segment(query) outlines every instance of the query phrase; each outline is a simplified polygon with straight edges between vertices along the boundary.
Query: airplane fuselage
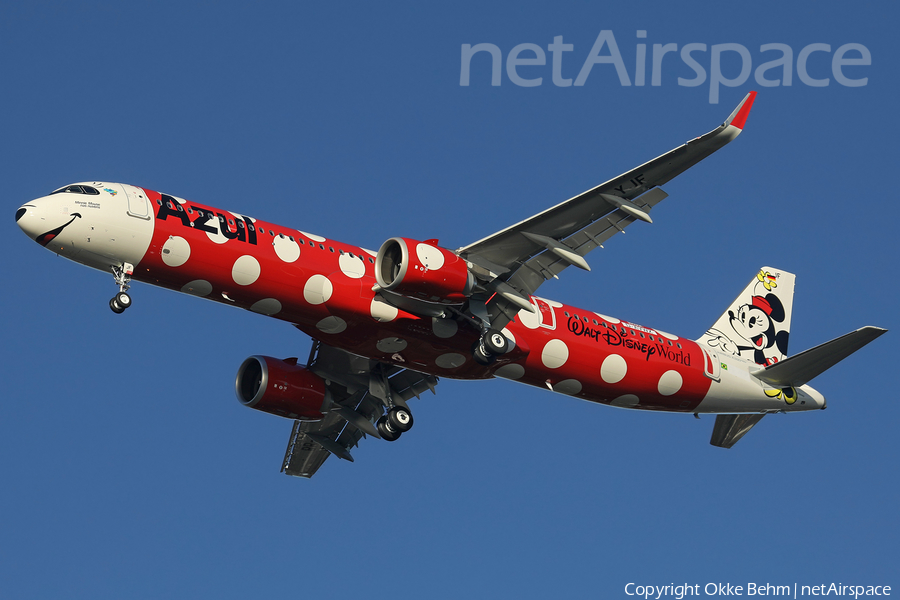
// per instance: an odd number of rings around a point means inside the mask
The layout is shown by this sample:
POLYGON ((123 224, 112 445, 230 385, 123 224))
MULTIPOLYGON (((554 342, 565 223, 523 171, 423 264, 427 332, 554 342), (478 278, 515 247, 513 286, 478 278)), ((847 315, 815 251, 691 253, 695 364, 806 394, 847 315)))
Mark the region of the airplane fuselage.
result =
POLYGON ((772 388, 750 374, 760 366, 738 356, 723 355, 679 336, 550 300, 532 296, 533 311, 524 310, 502 331, 511 342, 509 350, 488 367, 471 359, 480 332, 463 319, 416 316, 396 307, 379 291, 375 278, 376 253, 366 249, 139 187, 91 181, 74 185, 23 205, 16 214, 19 226, 33 239, 58 255, 103 271, 133 267, 132 279, 241 308, 289 322, 314 339, 360 356, 441 377, 464 379, 506 378, 594 402, 627 408, 700 413, 721 413, 798 411, 825 408, 825 397, 806 385, 789 392, 772 388))

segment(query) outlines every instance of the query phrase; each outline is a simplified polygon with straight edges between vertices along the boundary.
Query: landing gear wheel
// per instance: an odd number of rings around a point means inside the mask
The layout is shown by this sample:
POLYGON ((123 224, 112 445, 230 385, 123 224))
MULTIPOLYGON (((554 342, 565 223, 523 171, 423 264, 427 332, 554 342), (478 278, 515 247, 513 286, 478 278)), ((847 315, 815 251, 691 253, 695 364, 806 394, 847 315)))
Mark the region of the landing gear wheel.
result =
POLYGON ((114 298, 115 301, 123 310, 131 306, 132 302, 131 298, 127 293, 123 292, 119 292, 114 298))
POLYGON ((486 352, 481 341, 476 341, 472 348, 472 356, 477 363, 486 366, 492 364, 496 359, 496 355, 486 352))
POLYGON ((110 309, 115 313, 120 315, 126 309, 117 303, 116 298, 112 298, 109 302, 110 309))
POLYGON ((408 431, 412 426, 414 421, 411 412, 405 408, 397 406, 388 411, 387 416, 386 414, 387 421, 391 428, 402 433, 408 431))
POLYGON ((387 441, 396 441, 400 436, 402 432, 394 430, 389 424, 386 415, 380 418, 376 423, 376 428, 380 436, 387 441))
POLYGON ((503 355, 509 348, 509 341, 501 331, 494 329, 489 329, 482 335, 481 342, 487 353, 495 355, 503 355))

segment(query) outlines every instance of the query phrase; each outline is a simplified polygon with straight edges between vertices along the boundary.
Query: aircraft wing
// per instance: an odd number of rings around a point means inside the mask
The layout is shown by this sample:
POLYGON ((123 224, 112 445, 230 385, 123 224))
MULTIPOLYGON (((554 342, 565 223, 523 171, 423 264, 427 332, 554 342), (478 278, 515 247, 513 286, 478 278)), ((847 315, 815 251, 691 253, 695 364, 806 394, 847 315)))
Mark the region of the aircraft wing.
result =
POLYGON ((310 478, 331 454, 353 462, 350 450, 358 445, 359 440, 368 435, 379 437, 374 424, 384 413, 386 404, 406 406, 406 401, 430 389, 433 393, 438 381, 436 377, 363 358, 314 341, 308 366, 310 370, 326 380, 326 387, 332 398, 332 409, 323 419, 316 421, 295 420, 281 469, 285 474, 310 478))
POLYGON ((571 264, 590 271, 584 256, 636 220, 651 222, 649 211, 667 195, 658 187, 724 146, 741 133, 757 92, 749 92, 724 123, 712 131, 566 201, 479 241, 458 250, 458 254, 474 265, 473 271, 488 288, 500 294, 499 308, 511 318, 544 281, 553 278, 571 264))

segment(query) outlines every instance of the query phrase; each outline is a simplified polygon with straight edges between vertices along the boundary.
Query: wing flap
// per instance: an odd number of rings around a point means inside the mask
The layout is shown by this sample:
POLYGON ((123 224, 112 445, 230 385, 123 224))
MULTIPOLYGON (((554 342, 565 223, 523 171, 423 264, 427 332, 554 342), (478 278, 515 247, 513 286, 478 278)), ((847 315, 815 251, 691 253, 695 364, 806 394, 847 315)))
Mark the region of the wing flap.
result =
POLYGON ((336 439, 343 428, 343 424, 337 415, 329 415, 322 421, 311 422, 307 421, 295 421, 286 451, 281 470, 284 474, 308 478, 315 474, 331 453, 307 434, 312 431, 321 436, 328 436, 333 435, 336 439))
MULTIPOLYGON (((598 220, 560 242, 582 257, 597 248, 618 233, 624 233, 625 228, 636 220, 635 216, 622 210, 615 210, 605 218, 598 220)), ((572 263, 550 252, 545 252, 533 257, 524 263, 524 268, 519 269, 509 280, 510 285, 518 288, 530 295, 534 293, 544 281, 557 276, 572 263)), ((648 211, 668 196, 661 188, 655 188, 636 199, 634 203, 645 211, 648 211)))

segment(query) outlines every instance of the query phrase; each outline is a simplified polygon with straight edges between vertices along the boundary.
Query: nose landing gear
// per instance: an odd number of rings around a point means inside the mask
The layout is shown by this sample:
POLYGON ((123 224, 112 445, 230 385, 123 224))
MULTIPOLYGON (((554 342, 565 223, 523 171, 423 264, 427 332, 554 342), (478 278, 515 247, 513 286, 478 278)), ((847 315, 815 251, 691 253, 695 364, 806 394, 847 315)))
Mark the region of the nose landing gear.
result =
POLYGON ((125 292, 129 289, 129 285, 133 271, 133 266, 129 263, 125 263, 121 266, 113 266, 112 270, 116 284, 119 286, 119 291, 109 302, 110 309, 116 314, 120 314, 130 307, 132 303, 131 297, 125 292))

